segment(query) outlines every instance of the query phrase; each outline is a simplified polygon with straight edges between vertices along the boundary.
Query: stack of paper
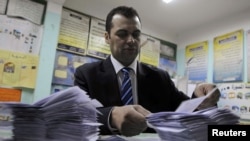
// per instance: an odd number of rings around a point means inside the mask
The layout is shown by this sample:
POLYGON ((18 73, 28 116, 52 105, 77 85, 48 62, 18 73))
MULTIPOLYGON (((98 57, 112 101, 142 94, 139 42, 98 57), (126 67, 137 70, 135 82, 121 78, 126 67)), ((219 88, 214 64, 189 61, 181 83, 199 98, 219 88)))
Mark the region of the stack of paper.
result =
POLYGON ((165 141, 172 141, 176 140, 181 141, 206 141, 207 139, 207 125, 229 124, 237 124, 239 120, 239 117, 227 109, 219 109, 215 107, 211 107, 213 108, 210 108, 195 112, 191 113, 171 112, 164 112, 154 113, 148 116, 147 119, 149 126, 155 129, 157 132, 160 138, 165 141))
POLYGON ((0 140, 7 141, 13 141, 11 140, 20 141, 44 141, 45 137, 46 130, 44 122, 42 113, 39 109, 40 107, 30 105, 21 103, 1 103, 1 108, 0 112, 2 117, 0 121, 0 127, 1 129, 5 129, 5 135, 1 135, 0 140))
POLYGON ((10 107, 3 103, 0 103, 0 141, 10 140, 13 139, 13 127, 14 129, 13 122, 13 118, 12 109, 10 107))
POLYGON ((13 121, 14 129, 13 131, 14 135, 14 140, 17 141, 44 141, 46 133, 46 129, 45 124, 43 119, 43 115, 42 111, 38 110, 40 109, 40 107, 31 105, 21 104, 14 104, 16 105, 12 105, 12 108, 14 116, 14 123, 13 121))
POLYGON ((60 141, 96 141, 98 138, 99 128, 100 124, 97 121, 97 112, 96 107, 103 106, 98 102, 90 99, 86 93, 78 87, 72 87, 65 90, 57 92, 46 98, 33 104, 42 107, 43 115, 47 128, 46 132, 46 136, 47 140, 60 141))
POLYGON ((72 87, 67 89, 53 94, 33 104, 13 103, 0 103, 0 141, 96 141, 99 136, 99 127, 101 124, 97 122, 97 111, 96 107, 102 106, 98 101, 90 99, 88 95, 82 90, 78 87, 72 87))

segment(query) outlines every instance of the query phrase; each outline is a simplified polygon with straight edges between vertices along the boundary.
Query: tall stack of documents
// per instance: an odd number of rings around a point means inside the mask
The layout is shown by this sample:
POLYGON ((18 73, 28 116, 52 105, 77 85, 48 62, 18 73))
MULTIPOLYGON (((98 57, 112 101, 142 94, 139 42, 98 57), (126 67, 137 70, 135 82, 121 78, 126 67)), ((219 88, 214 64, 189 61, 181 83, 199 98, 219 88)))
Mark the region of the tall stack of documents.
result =
POLYGON ((41 109, 44 113, 44 118, 47 128, 46 132, 46 136, 47 140, 60 141, 95 141, 98 139, 99 129, 100 124, 97 121, 97 112, 96 107, 102 106, 98 101, 92 100, 85 94, 87 93, 79 88, 80 87, 75 86, 62 91, 57 92, 42 100, 34 103, 34 105, 42 107, 41 109))
POLYGON ((0 120, 0 129, 5 132, 0 133, 0 140, 7 141, 13 141, 11 140, 20 141, 44 141, 46 130, 42 112, 38 109, 41 108, 36 106, 26 104, 18 103, 1 103, 0 114, 1 119, 0 120))
POLYGON ((96 107, 102 106, 98 101, 90 99, 86 93, 86 92, 75 86, 58 92, 51 95, 43 99, 32 104, 14 103, 0 103, 0 141, 96 141, 99 136, 99 127, 101 124, 97 122, 97 111, 96 107))
POLYGON ((239 116, 238 116, 233 113, 228 109, 219 109, 215 107, 211 107, 213 108, 209 108, 199 111, 190 113, 178 112, 164 112, 154 113, 148 116, 147 115, 147 120, 150 127, 154 128, 157 132, 160 138, 165 141, 206 141, 207 139, 207 125, 223 125, 230 124, 230 125, 239 123, 239 116))

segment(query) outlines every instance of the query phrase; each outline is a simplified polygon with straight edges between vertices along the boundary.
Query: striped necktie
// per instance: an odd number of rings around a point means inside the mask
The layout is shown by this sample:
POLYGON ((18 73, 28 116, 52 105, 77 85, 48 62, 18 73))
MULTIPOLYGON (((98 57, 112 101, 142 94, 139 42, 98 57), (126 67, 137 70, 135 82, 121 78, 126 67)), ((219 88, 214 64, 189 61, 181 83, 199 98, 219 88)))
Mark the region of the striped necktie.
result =
POLYGON ((122 71, 124 76, 123 79, 121 89, 121 99, 124 105, 134 104, 133 103, 132 93, 132 89, 131 80, 129 74, 130 68, 124 68, 120 71, 122 71))

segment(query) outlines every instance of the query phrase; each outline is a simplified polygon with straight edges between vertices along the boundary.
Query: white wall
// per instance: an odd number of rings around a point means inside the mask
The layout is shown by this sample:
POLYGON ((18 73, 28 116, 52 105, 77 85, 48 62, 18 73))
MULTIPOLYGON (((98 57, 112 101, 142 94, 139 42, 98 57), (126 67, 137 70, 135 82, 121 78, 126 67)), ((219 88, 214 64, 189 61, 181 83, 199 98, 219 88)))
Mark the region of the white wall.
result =
MULTIPOLYGON (((180 75, 184 75, 185 65, 185 48, 186 46, 197 42, 209 40, 209 64, 208 69, 209 67, 208 74, 208 81, 210 82, 212 81, 213 59, 213 53, 212 55, 213 48, 212 43, 213 45, 213 38, 227 33, 241 29, 244 29, 244 33, 246 36, 246 31, 250 29, 250 9, 248 9, 236 15, 232 15, 229 17, 225 17, 221 19, 200 26, 195 28, 196 29, 189 29, 189 30, 178 35, 177 40, 177 47, 178 45, 177 52, 177 73, 180 75)), ((246 50, 246 41, 244 41, 244 46, 246 50)), ((245 60, 244 64, 246 64, 246 55, 245 56, 245 60)), ((246 75, 246 69, 245 70, 245 77, 246 75)), ((246 68, 246 65, 245 66, 244 68, 246 68)))
MULTIPOLYGON (((250 29, 250 9, 246 10, 241 13, 236 15, 232 15, 229 17, 224 17, 223 19, 219 19, 217 20, 195 28, 196 29, 190 29, 177 35, 173 34, 169 31, 162 30, 160 31, 156 31, 153 24, 150 28, 148 24, 146 27, 143 23, 142 32, 152 36, 155 37, 177 44, 177 74, 182 76, 184 75, 185 67, 185 50, 184 50, 186 46, 187 45, 201 41, 208 40, 210 44, 210 49, 209 53, 211 59, 209 60, 208 81, 212 81, 212 73, 213 67, 212 62, 213 64, 212 55, 213 57, 212 50, 212 41, 214 37, 243 28, 244 30, 250 29)), ((103 19, 105 19, 105 17, 104 12, 102 15, 98 15, 94 8, 85 7, 84 9, 82 5, 76 5, 78 4, 72 2, 68 1, 66 1, 64 6, 71 8, 75 7, 74 9, 89 15, 103 19)), ((106 8, 109 9, 111 8, 106 8)))

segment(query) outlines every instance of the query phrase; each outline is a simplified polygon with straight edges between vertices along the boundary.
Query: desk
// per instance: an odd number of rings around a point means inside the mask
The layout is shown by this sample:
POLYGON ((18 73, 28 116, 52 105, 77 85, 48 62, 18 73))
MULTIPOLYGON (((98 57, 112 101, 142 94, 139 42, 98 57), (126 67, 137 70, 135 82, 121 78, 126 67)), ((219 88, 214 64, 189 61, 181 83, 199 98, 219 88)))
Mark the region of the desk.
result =
POLYGON ((100 139, 97 141, 161 141, 161 140, 158 135, 159 134, 154 133, 156 134, 150 133, 141 133, 141 134, 136 136, 130 137, 119 136, 115 135, 111 136, 100 136, 100 139))

